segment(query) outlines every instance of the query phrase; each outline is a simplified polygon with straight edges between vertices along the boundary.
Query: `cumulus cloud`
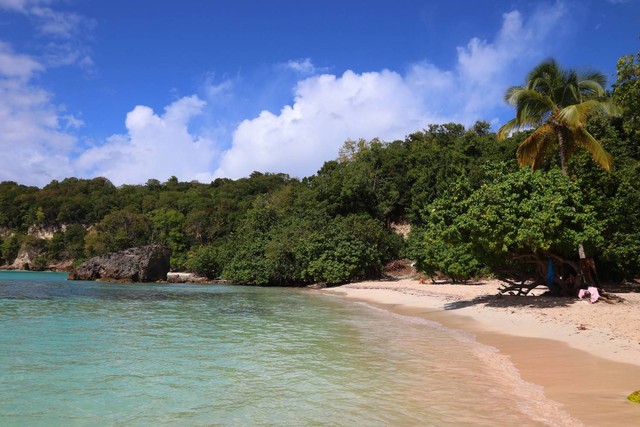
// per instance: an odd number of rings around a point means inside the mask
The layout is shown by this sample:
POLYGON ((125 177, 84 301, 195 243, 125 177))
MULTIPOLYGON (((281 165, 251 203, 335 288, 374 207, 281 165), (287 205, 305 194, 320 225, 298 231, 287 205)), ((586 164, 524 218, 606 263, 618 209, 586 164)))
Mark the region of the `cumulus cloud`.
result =
POLYGON ((151 178, 165 180, 171 176, 184 180, 208 181, 216 177, 242 178, 254 171, 287 173, 300 177, 315 173, 323 162, 335 158, 345 140, 363 138, 399 139, 432 123, 455 121, 469 126, 479 119, 497 122, 500 114, 509 109, 501 100, 504 88, 521 82, 509 80, 510 76, 520 76, 541 59, 549 42, 551 31, 567 13, 561 1, 545 7, 543 12, 526 17, 515 11, 504 15, 501 27, 492 40, 473 39, 457 49, 457 64, 450 69, 442 69, 427 60, 413 64, 401 71, 387 70, 358 73, 350 70, 337 75, 317 68, 310 59, 293 60, 276 66, 280 74, 300 79, 294 86, 292 102, 274 101, 281 94, 282 81, 247 99, 246 82, 234 77, 215 83, 212 76, 202 90, 207 102, 195 95, 178 99, 159 113, 144 105, 135 106, 125 117, 126 133, 114 135, 81 151, 74 132, 83 125, 82 120, 53 104, 51 94, 31 82, 53 64, 91 64, 91 57, 64 40, 83 23, 70 16, 51 14, 47 0, 0 0, 0 7, 27 14, 38 22, 40 31, 65 42, 58 45, 71 47, 53 53, 54 58, 36 58, 12 52, 11 46, 0 42, 0 146, 4 153, 0 161, 0 178, 40 185, 69 176, 106 176, 116 184, 145 182, 151 178), (260 105, 264 110, 241 115, 238 108, 247 104, 260 105), (227 138, 224 150, 220 141, 227 138))
POLYGON ((15 52, 11 44, 0 39, 0 151, 0 180, 12 180, 25 184, 42 186, 53 180, 77 175, 72 163, 78 140, 75 132, 85 124, 81 119, 54 102, 52 93, 38 83, 41 76, 53 65, 75 63, 85 66, 89 56, 81 53, 84 48, 71 37, 74 29, 84 21, 76 15, 56 12, 49 8, 52 0, 0 0, 0 10, 23 14, 36 22, 40 33, 65 39, 63 43, 47 42, 45 53, 38 56, 15 52))
POLYGON ((418 128, 430 121, 437 121, 441 118, 425 112, 422 98, 413 94, 413 87, 399 73, 386 71, 357 74, 349 70, 339 77, 327 74, 308 78, 300 82, 295 89, 295 103, 291 106, 285 106, 278 115, 264 111, 255 119, 243 121, 235 131, 232 147, 224 155, 215 176, 239 177, 247 175, 253 171, 285 172, 299 176, 314 173, 323 162, 336 156, 338 148, 347 138, 392 138, 418 128))
POLYGON ((64 117, 61 110, 51 102, 51 93, 30 83, 32 76, 45 68, 30 56, 14 53, 8 44, 0 42, 0 136, 0 149, 3 154, 0 158, 0 180, 16 180, 22 183, 41 185, 73 174, 69 159, 76 141, 74 136, 62 130, 67 125, 80 126, 82 121, 68 114, 64 117))
MULTIPOLYGON (((231 147, 222 156, 215 176, 238 177, 245 176, 254 171, 286 172, 295 176, 304 176, 315 173, 325 160, 335 158, 340 146, 348 139, 379 137, 384 140, 398 139, 429 124, 451 121, 469 125, 480 119, 496 122, 498 110, 505 108, 502 103, 504 88, 518 82, 508 81, 508 76, 525 69, 541 59, 541 50, 537 47, 544 45, 552 29, 566 13, 563 3, 559 2, 535 13, 526 21, 517 10, 504 15, 502 26, 493 41, 474 38, 465 46, 458 48, 457 66, 452 70, 442 70, 427 62, 411 65, 404 74, 388 70, 358 74, 349 70, 340 76, 326 74, 310 77, 298 83, 294 91, 294 103, 282 108, 277 115, 265 110, 255 118, 242 121, 234 133, 231 147)), ((298 62, 293 62, 293 67, 305 68, 298 62)))
POLYGON ((173 175, 182 180, 195 180, 206 182, 211 180, 212 162, 215 154, 213 141, 190 133, 189 125, 195 117, 201 114, 206 103, 196 96, 190 96, 178 100, 166 107, 162 115, 157 114, 148 106, 137 106, 127 114, 125 123, 127 130, 127 135, 113 135, 103 145, 90 148, 78 158, 76 165, 85 176, 106 176, 117 185, 125 183, 142 183, 151 178, 165 180, 173 175))

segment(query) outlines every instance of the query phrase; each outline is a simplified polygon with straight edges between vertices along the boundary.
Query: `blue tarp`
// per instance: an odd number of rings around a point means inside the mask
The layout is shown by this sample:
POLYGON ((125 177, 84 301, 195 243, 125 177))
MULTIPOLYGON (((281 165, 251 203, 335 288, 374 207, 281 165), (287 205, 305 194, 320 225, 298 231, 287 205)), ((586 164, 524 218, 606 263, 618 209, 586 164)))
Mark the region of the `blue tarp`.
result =
POLYGON ((554 283, 554 275, 555 277, 553 264, 551 259, 550 257, 548 261, 547 278, 547 285, 551 287, 554 283))

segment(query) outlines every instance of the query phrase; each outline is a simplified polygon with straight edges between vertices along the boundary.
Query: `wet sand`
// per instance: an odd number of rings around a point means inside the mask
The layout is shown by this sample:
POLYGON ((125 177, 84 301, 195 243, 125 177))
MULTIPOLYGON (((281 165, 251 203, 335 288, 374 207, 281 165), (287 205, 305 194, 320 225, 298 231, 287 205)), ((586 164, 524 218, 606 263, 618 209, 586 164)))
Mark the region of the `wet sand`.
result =
POLYGON ((391 282, 362 282, 329 289, 324 291, 348 298, 371 303, 401 314, 425 318, 473 334, 478 342, 494 347, 503 355, 509 358, 524 380, 544 387, 546 397, 560 403, 567 412, 587 426, 627 426, 640 425, 640 405, 627 401, 626 396, 635 390, 640 390, 640 294, 620 294, 627 302, 613 305, 602 302, 592 304, 585 300, 531 296, 524 297, 510 296, 496 297, 499 282, 488 282, 470 285, 424 284, 414 280, 405 279, 391 282))

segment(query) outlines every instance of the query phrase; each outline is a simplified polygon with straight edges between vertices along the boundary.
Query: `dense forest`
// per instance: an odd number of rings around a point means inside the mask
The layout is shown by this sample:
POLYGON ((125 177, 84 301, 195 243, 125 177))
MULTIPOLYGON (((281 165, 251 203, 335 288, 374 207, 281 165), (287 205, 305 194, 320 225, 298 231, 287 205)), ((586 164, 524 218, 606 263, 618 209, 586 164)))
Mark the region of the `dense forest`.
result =
MULTIPOLYGON (((619 59, 617 79, 610 92, 598 97, 615 103, 616 109, 577 110, 577 120, 585 120, 579 130, 596 139, 614 159, 609 165, 588 146, 568 146, 565 157, 561 148, 543 145, 551 140, 535 121, 525 121, 518 110, 510 133, 492 133, 490 123, 479 121, 469 129, 456 123, 433 124, 398 141, 346 141, 335 160, 326 162, 315 175, 299 179, 282 174, 257 172, 239 180, 217 179, 210 183, 148 180, 145 184, 116 187, 106 178, 82 179, 70 178, 38 188, 11 182, 0 182, 0 265, 11 265, 21 251, 34 254, 33 268, 42 268, 68 260, 77 264, 93 256, 150 243, 159 243, 172 249, 171 268, 246 284, 267 285, 301 285, 318 282, 333 284, 359 279, 380 277, 385 263, 402 258, 411 259, 426 276, 441 275, 458 281, 486 275, 501 277, 543 277, 541 268, 550 258, 559 265, 575 265, 579 246, 595 262, 600 280, 632 280, 640 276, 640 54, 619 59), (523 151, 534 143, 538 151, 529 163, 523 151), (397 229, 411 225, 408 237, 397 233, 397 229)), ((530 103, 522 110, 531 114, 530 103)))

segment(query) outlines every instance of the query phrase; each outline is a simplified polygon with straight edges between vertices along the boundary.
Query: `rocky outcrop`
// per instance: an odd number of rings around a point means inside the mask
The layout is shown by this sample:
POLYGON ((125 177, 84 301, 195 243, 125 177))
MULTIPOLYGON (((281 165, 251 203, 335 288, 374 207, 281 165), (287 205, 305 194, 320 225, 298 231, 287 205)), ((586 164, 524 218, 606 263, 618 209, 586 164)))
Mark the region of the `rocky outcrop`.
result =
POLYGON ((148 245, 92 258, 75 269, 69 276, 69 280, 98 280, 128 282, 153 282, 166 279, 170 266, 171 250, 159 245, 148 245))
POLYGON ((167 274, 167 282, 172 283, 209 283, 212 281, 204 277, 200 276, 194 273, 184 272, 171 272, 167 274))
POLYGON ((68 259, 60 261, 48 263, 46 267, 46 270, 56 272, 69 272, 73 270, 73 266, 74 260, 72 259, 68 259))
POLYGON ((22 247, 19 251, 16 258, 12 264, 8 266, 8 269, 13 270, 23 270, 27 271, 32 270, 43 270, 45 266, 40 263, 36 262, 37 258, 39 255, 39 251, 32 247, 22 247))
POLYGON ((43 226, 33 225, 29 227, 27 234, 41 240, 52 240, 56 232, 64 232, 67 228, 66 224, 63 224, 59 226, 43 226))

